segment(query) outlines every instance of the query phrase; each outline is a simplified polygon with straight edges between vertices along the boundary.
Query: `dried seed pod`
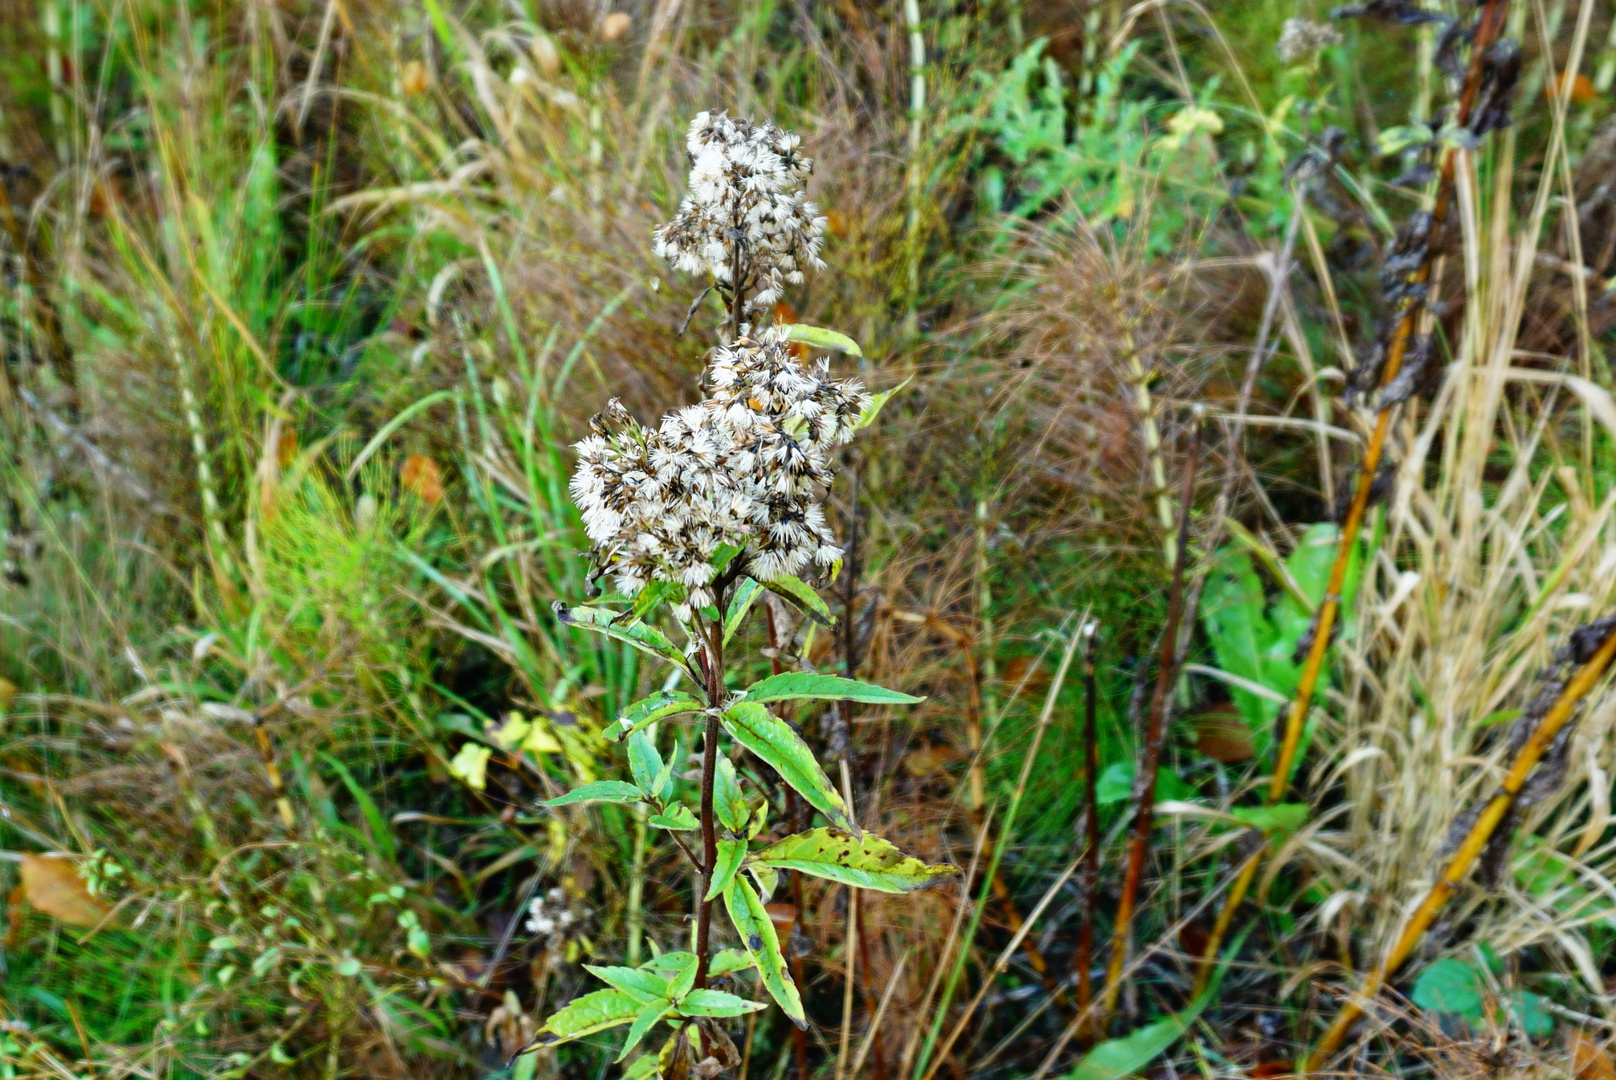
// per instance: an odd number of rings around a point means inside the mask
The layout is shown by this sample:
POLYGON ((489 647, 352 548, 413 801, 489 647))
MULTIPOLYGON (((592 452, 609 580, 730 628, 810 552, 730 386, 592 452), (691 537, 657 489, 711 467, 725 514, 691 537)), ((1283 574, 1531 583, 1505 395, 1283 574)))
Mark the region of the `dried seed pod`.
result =
POLYGON ((1339 7, 1331 10, 1330 16, 1337 19, 1366 17, 1375 18, 1398 25, 1407 26, 1446 21, 1444 16, 1424 9, 1414 0, 1368 0, 1364 3, 1339 7))
POLYGON ((1511 39, 1503 39, 1494 44, 1486 53, 1479 92, 1468 128, 1472 135, 1478 138, 1493 130, 1509 127, 1521 69, 1521 57, 1519 44, 1511 39))
MULTIPOLYGON (((1368 499, 1365 505, 1366 509, 1379 503, 1391 492, 1394 486, 1397 466, 1393 463, 1386 463, 1378 470, 1370 485, 1368 499)), ((1344 523, 1356 490, 1358 470, 1353 469, 1337 488, 1335 503, 1332 512, 1332 520, 1338 523, 1344 523)))
POLYGON ((1441 385, 1444 366, 1437 361, 1432 335, 1420 335, 1411 339, 1398 374, 1381 390, 1380 403, 1383 408, 1399 404, 1415 397, 1430 399, 1441 385))

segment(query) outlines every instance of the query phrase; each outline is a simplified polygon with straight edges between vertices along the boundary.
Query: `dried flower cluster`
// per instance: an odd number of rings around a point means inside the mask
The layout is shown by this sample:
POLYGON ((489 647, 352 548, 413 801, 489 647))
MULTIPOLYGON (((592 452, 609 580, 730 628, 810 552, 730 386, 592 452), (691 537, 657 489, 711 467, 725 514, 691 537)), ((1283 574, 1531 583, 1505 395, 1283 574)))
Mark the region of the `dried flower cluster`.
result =
POLYGON ((806 197, 805 183, 812 170, 812 160, 798 152, 799 138, 767 123, 757 124, 722 113, 704 112, 693 119, 686 142, 692 161, 688 192, 675 219, 656 230, 654 250, 681 271, 696 274, 705 272, 760 307, 775 303, 786 284, 801 284, 806 271, 824 268, 819 255, 826 220, 806 197))
POLYGON ((570 486, 592 544, 597 574, 612 574, 621 593, 634 596, 651 580, 678 583, 688 590, 687 602, 675 606, 676 615, 688 621, 691 608, 713 604, 714 556, 724 544, 740 549, 749 575, 766 581, 833 564, 842 554, 825 520, 822 503, 836 472, 831 452, 851 438, 869 398, 858 381, 831 382, 827 364, 807 365, 778 340, 742 339, 718 350, 703 377, 704 400, 666 415, 655 430, 640 425, 615 398, 593 423, 593 433, 576 445, 580 461, 570 486))
POLYGON ((1276 48, 1282 60, 1288 64, 1310 58, 1327 47, 1342 42, 1342 36, 1335 28, 1327 24, 1315 23, 1304 18, 1288 18, 1284 24, 1276 48))

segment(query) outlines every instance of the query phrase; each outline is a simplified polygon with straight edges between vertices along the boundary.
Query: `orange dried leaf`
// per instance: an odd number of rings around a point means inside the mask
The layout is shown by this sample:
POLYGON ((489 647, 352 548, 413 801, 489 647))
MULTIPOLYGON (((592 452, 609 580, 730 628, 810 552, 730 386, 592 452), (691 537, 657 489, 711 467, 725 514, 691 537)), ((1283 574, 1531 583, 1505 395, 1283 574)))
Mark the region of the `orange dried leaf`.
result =
POLYGON ((1570 102, 1577 104, 1585 104, 1596 100, 1599 95, 1594 83, 1584 74, 1580 72, 1574 74, 1563 72, 1554 80, 1553 85, 1544 85, 1544 96, 1551 100, 1560 96, 1563 91, 1566 78, 1571 76, 1570 102))
POLYGON ((430 504, 436 504, 443 498, 444 490, 440 469, 436 462, 430 457, 420 454, 412 454, 405 459, 400 470, 400 481, 404 488, 430 504))
POLYGON ((1607 1050, 1592 1037, 1580 1030, 1572 1029, 1568 1039, 1568 1048, 1570 1053, 1572 1072, 1576 1080, 1616 1080, 1616 1066, 1607 1050))
POLYGON ((90 894, 72 859, 56 856, 26 853, 22 855, 21 882, 25 898, 37 910, 70 925, 79 926, 95 926, 106 914, 106 907, 90 894))
POLYGON ((423 62, 418 59, 414 59, 405 64, 401 73, 401 83, 404 94, 412 96, 424 92, 428 86, 428 72, 423 62))

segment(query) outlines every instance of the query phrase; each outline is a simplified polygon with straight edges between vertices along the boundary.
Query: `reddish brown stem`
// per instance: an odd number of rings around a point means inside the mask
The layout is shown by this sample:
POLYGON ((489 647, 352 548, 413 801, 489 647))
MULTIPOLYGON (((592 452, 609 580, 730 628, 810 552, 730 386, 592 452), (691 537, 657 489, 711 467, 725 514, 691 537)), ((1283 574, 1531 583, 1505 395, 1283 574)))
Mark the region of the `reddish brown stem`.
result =
MULTIPOLYGON (((717 835, 714 794, 720 724, 716 713, 708 716, 704 737, 700 813, 703 848, 701 864, 697 868, 697 969, 695 987, 706 988, 710 949, 712 900, 706 898, 717 856, 717 835)), ((723 665, 723 629, 721 616, 707 628, 706 669, 706 694, 709 706, 716 709, 724 702, 723 665)), ((718 611, 723 613, 725 598, 722 591, 717 596, 718 611)))
POLYGON ((1135 782, 1136 799, 1129 856, 1117 911, 1105 987, 1100 1009, 1099 1028, 1103 1030, 1120 994, 1124 964, 1129 945, 1132 919, 1148 853, 1152 826, 1157 773, 1164 743, 1167 711, 1177 668, 1179 625, 1183 608, 1190 511, 1200 447, 1200 427, 1198 418, 1192 427, 1191 444, 1183 481, 1168 617, 1162 637, 1158 673, 1135 782))
POLYGON ((1077 978, 1077 1007, 1080 1016, 1087 1013, 1092 1000, 1092 958, 1094 927, 1097 905, 1100 864, 1097 782, 1099 755, 1097 732, 1094 648, 1092 628, 1086 627, 1079 631, 1087 634, 1083 654, 1084 695, 1085 705, 1083 729, 1085 757, 1083 803, 1084 861, 1082 888, 1084 906, 1074 962, 1077 978))

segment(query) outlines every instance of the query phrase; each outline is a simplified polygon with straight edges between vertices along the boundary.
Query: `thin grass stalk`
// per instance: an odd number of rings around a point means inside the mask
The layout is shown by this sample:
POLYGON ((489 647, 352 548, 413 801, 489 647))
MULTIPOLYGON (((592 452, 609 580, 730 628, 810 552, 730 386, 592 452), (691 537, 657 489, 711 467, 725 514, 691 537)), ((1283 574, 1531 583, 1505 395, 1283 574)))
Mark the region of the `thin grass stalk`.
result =
POLYGON ((1465 836, 1440 877, 1404 927, 1397 941, 1355 994, 1346 1000, 1306 1061, 1300 1075, 1321 1069, 1340 1045, 1349 1029, 1391 976, 1408 957, 1469 872, 1516 801, 1529 776, 1559 733, 1571 720, 1580 702, 1603 676, 1616 653, 1616 618, 1609 618, 1599 647, 1579 668, 1517 752, 1503 780, 1465 836))
POLYGON ((920 276, 920 220, 924 171, 920 156, 927 95, 925 77, 926 54, 918 0, 904 0, 904 12, 910 47, 910 70, 911 78, 906 176, 906 194, 907 204, 905 230, 907 303, 906 328, 911 337, 919 327, 917 311, 920 276))
MULTIPOLYGON (((1339 610, 1351 553, 1356 546, 1397 403, 1381 404, 1355 483, 1353 497, 1340 532, 1328 584, 1317 610, 1310 646, 1295 695, 1289 707, 1285 729, 1264 803, 1275 806, 1285 795, 1306 718, 1309 713, 1339 610)), ((1481 15, 1460 100, 1457 123, 1462 128, 1467 125, 1480 88, 1486 55, 1502 29, 1509 0, 1490 0, 1481 15)), ((1256 876, 1263 849, 1259 848, 1242 866, 1226 898, 1201 956, 1196 985, 1205 986, 1226 931, 1256 876)), ((1379 387, 1382 392, 1396 377, 1425 306, 1416 290, 1394 331, 1380 375, 1379 387)), ((1447 146, 1431 214, 1430 237, 1440 236, 1453 200, 1458 149, 1447 146)), ((1430 282, 1435 262, 1434 244, 1429 242, 1412 284, 1422 286, 1430 282)))
POLYGON ((1176 674, 1179 626, 1184 607, 1189 520, 1200 448, 1200 417, 1192 425, 1190 449, 1183 480, 1168 617, 1162 634, 1158 673, 1135 781, 1135 802, 1133 832, 1126 870, 1116 915, 1106 981, 1097 1022, 1103 1031, 1115 1009, 1123 980, 1123 970, 1131 938, 1131 924, 1148 854, 1156 789, 1156 775, 1165 738, 1166 716, 1176 674))
POLYGON ((1081 630, 1084 639, 1083 656, 1084 717, 1083 736, 1085 758, 1083 799, 1084 867, 1081 883, 1083 910, 1074 960, 1077 980, 1077 1007, 1080 1015, 1087 1015, 1092 1001, 1092 959, 1094 928, 1097 912, 1100 865, 1100 843, 1097 783, 1099 757, 1094 646, 1095 624, 1089 621, 1081 630))

